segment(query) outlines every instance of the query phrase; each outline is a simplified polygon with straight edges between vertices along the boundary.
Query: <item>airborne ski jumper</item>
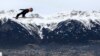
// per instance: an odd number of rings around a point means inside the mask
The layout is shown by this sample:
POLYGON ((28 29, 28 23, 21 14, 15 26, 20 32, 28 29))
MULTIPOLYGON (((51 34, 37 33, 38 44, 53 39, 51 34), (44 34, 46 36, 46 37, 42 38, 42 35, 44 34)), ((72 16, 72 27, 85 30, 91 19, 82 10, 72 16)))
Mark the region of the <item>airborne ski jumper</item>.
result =
POLYGON ((29 8, 27 9, 19 9, 23 11, 21 12, 16 15, 16 19, 18 19, 18 18, 21 14, 23 18, 27 17, 25 16, 28 12, 32 12, 33 10, 33 8, 29 8))

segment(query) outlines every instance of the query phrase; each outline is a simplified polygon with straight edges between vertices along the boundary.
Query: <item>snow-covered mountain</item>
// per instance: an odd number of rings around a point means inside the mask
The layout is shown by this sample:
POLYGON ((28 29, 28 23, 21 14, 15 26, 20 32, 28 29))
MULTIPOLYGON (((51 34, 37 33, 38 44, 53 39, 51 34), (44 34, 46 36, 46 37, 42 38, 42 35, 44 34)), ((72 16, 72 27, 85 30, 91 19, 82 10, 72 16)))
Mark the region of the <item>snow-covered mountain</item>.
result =
POLYGON ((33 17, 35 18, 21 18, 17 19, 13 18, 16 14, 18 12, 10 10, 12 11, 5 12, 0 13, 0 43, 8 43, 12 44, 17 43, 38 43, 42 42, 45 43, 52 42, 65 43, 71 41, 71 42, 73 41, 75 42, 80 41, 82 42, 90 40, 100 40, 100 12, 98 11, 74 11, 76 10, 71 11, 58 13, 54 15, 47 17, 43 17, 38 14, 30 14, 26 16, 33 17))

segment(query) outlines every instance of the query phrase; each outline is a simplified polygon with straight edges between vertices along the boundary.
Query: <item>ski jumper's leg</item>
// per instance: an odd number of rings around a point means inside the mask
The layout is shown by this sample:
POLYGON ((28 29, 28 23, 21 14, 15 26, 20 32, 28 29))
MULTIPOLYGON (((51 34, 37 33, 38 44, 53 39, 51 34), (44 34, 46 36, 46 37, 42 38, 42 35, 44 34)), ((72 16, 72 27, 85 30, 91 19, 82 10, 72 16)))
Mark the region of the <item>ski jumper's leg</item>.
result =
POLYGON ((17 13, 16 19, 18 19, 18 17, 23 13, 19 13, 18 15, 17 13))
POLYGON ((25 18, 26 16, 25 17, 26 13, 23 13, 22 16, 23 17, 25 18))

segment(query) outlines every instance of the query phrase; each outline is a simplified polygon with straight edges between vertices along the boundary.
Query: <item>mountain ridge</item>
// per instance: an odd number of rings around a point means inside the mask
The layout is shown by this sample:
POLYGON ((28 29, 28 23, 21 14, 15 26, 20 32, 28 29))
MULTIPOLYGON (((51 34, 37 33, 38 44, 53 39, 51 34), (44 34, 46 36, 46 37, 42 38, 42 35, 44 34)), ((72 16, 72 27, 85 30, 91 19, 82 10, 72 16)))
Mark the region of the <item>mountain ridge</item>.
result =
POLYGON ((9 41, 13 42, 13 44, 15 40, 18 40, 16 42, 20 40, 25 40, 21 42, 33 43, 36 39, 36 42, 42 42, 47 43, 52 42, 56 42, 60 43, 60 42, 64 43, 69 42, 78 42, 76 41, 84 42, 90 40, 100 40, 100 34, 99 36, 100 30, 100 16, 99 18, 100 12, 93 11, 90 13, 83 11, 73 11, 69 13, 62 13, 55 15, 57 16, 48 17, 44 18, 46 17, 39 18, 41 17, 31 18, 32 19, 28 18, 24 19, 25 18, 20 18, 17 20, 13 18, 12 19, 10 14, 6 15, 5 14, 3 18, 3 15, 0 15, 1 19, 0 20, 0 25, 1 39, 4 39, 2 40, 7 41, 8 38, 9 40, 9 41), (20 36, 13 36, 17 34, 20 36), (4 34, 7 33, 10 32, 9 34, 4 34), (26 33, 26 35, 28 36, 24 37, 26 33), (12 35, 12 39, 11 37, 10 35, 12 35), (6 37, 10 36, 9 37, 9 38, 6 37), (14 40, 14 41, 13 41, 10 40, 14 40), (16 30, 17 28, 17 32, 16 30), (22 30, 23 29, 25 30, 22 30), (4 35, 6 36, 3 36, 4 35), (23 39, 20 39, 21 38, 23 39))

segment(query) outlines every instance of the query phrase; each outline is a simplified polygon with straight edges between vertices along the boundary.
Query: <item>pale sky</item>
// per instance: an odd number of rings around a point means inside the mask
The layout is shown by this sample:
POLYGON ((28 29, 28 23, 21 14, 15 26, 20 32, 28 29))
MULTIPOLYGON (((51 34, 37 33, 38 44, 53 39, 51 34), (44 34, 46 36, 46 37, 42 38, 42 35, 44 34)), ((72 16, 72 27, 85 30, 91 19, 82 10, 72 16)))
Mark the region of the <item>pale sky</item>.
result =
POLYGON ((4 10, 13 9, 17 10, 21 8, 26 8, 33 7, 34 8, 34 12, 47 14, 61 11, 72 10, 100 10, 100 0, 0 0, 0 10, 4 10))

